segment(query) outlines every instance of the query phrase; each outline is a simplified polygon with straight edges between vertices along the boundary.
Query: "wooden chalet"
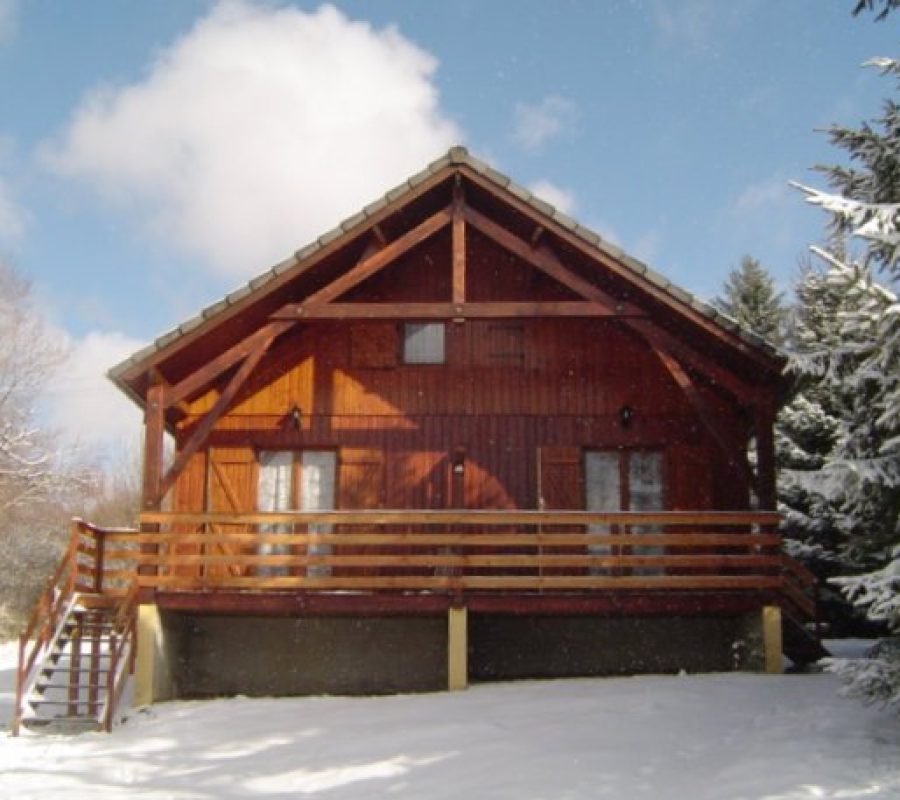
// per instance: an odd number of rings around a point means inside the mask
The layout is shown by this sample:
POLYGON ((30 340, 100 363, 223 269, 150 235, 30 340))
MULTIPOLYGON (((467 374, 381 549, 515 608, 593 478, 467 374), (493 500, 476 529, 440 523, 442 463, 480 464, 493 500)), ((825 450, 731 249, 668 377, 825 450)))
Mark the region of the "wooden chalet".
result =
POLYGON ((69 553, 23 640, 17 715, 36 718, 44 704, 59 716, 100 718, 108 726, 125 673, 136 665, 136 702, 220 694, 365 693, 464 687, 471 680, 652 671, 749 669, 780 671, 783 648, 800 661, 816 658, 821 649, 806 629, 814 614, 812 577, 783 554, 776 531, 773 420, 782 387, 783 358, 771 347, 458 147, 324 236, 110 371, 113 381, 145 409, 144 508, 137 530, 106 530, 76 520, 69 553), (163 457, 166 431, 176 442, 171 464, 163 457), (112 655, 93 640, 112 640, 112 655))

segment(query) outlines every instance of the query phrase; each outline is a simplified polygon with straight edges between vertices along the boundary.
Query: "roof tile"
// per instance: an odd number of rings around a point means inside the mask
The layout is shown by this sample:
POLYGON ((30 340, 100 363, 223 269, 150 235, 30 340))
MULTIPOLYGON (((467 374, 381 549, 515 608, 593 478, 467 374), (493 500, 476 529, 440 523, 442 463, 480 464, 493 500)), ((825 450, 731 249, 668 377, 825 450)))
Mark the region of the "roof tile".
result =
POLYGON ((294 256, 298 262, 301 262, 309 257, 319 249, 319 245, 317 241, 314 241, 307 244, 296 252, 294 256))
POLYGON ((342 236, 344 232, 339 225, 326 232, 319 237, 318 236, 317 242, 320 247, 323 247, 342 236))
POLYGON ((463 146, 456 146, 422 170, 363 208, 361 212, 347 218, 336 227, 296 251, 294 255, 249 281, 247 285, 232 292, 224 299, 207 307, 177 328, 167 332, 129 358, 112 368, 108 373, 115 378, 219 313, 231 304, 241 301, 268 282, 276 275, 282 274, 313 255, 325 245, 339 238, 408 193, 413 188, 450 165, 464 164, 526 203, 536 211, 550 217, 555 223, 572 232, 587 243, 619 261, 630 270, 667 292, 670 296, 727 329, 732 330, 743 339, 771 353, 778 353, 777 349, 754 333, 743 328, 708 304, 673 284, 669 280, 630 255, 546 202, 534 196, 531 192, 488 164, 474 157, 463 146))
POLYGON ((553 220, 570 231, 575 231, 578 226, 575 220, 557 209, 556 209, 552 215, 553 220))
POLYGON ((385 196, 382 196, 366 206, 365 205, 364 211, 369 217, 384 209, 388 205, 388 201, 385 196))
POLYGON ((603 240, 601 238, 597 233, 590 229, 578 224, 576 227, 574 232, 581 238, 590 244, 595 246, 599 246, 603 240))
POLYGON ((348 231, 360 225, 366 221, 367 217, 365 211, 361 211, 344 220, 340 224, 340 229, 344 232, 348 231))
POLYGON ((393 202, 399 199, 409 192, 411 187, 408 181, 405 181, 398 185, 386 193, 385 197, 388 202, 393 202))

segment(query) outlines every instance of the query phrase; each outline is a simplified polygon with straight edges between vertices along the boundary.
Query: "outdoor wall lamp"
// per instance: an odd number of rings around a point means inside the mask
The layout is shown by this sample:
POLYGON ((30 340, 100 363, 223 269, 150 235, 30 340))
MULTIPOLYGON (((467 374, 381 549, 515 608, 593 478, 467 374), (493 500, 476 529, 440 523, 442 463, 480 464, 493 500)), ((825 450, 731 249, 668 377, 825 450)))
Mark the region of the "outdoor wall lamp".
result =
POLYGON ((619 417, 620 423, 623 428, 629 428, 633 422, 634 414, 634 409, 628 405, 623 405, 619 411, 619 417))

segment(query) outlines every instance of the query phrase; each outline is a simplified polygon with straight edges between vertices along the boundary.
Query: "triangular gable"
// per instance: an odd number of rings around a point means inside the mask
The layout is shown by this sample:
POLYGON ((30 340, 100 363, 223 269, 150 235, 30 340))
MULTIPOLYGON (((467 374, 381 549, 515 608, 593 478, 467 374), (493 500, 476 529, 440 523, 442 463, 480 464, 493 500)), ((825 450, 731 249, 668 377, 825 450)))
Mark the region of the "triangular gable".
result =
POLYGON ((458 147, 412 178, 294 255, 112 369, 110 378, 142 405, 152 383, 164 384, 163 405, 167 410, 238 368, 246 374, 248 361, 258 361, 272 341, 303 320, 359 318, 479 318, 503 316, 616 316, 668 357, 735 394, 748 384, 777 383, 784 362, 774 349, 562 213, 458 147), (472 300, 467 291, 466 235, 482 237, 559 289, 563 300, 541 303, 524 300, 472 300), (448 244, 449 293, 444 300, 425 303, 359 303, 353 292, 434 240, 444 236, 448 244))

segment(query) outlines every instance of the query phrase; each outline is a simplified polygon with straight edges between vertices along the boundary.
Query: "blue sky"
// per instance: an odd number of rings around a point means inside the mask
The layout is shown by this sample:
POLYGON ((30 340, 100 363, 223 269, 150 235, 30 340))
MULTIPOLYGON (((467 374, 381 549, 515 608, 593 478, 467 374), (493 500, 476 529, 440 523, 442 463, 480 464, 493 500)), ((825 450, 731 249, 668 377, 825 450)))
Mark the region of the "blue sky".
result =
POLYGON ((54 2, 47 0, 0 0, 0 252, 31 280, 43 311, 70 340, 74 358, 67 380, 85 399, 83 416, 68 405, 58 421, 90 438, 88 421, 99 407, 122 421, 116 436, 136 424, 128 405, 104 389, 98 376, 121 357, 286 256, 458 142, 694 293, 710 298, 745 252, 754 255, 788 288, 807 244, 821 238, 823 218, 786 184, 789 178, 822 185, 810 166, 840 159, 818 128, 872 118, 893 86, 861 62, 876 55, 896 55, 897 22, 850 17, 851 0, 757 0, 481 1, 438 2, 220 3, 197 0, 54 2))

